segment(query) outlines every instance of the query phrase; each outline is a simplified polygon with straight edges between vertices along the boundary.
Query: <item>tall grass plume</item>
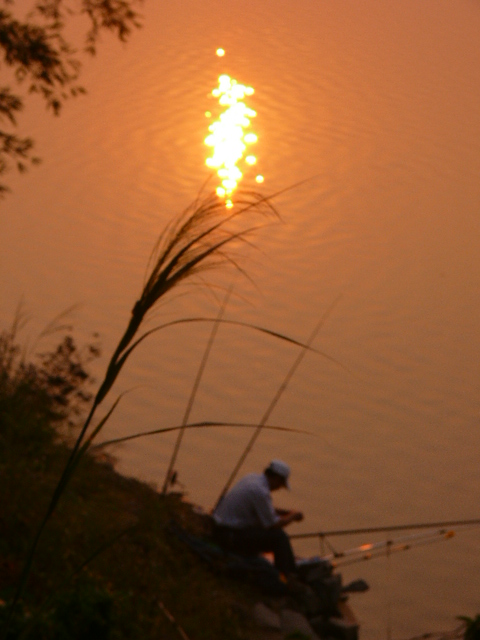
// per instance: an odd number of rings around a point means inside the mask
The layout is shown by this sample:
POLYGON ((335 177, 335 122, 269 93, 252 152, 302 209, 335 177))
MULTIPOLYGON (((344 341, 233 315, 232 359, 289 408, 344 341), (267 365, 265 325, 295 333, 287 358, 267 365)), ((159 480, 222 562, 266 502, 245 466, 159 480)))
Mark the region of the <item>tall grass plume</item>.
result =
POLYGON ((25 587, 37 546, 45 526, 53 513, 76 466, 117 406, 120 398, 116 399, 111 408, 95 427, 89 431, 98 408, 108 395, 127 360, 134 350, 146 337, 159 328, 142 332, 145 319, 149 312, 174 289, 185 283, 195 281, 195 277, 207 271, 221 266, 230 265, 240 270, 236 253, 255 231, 278 216, 269 199, 257 193, 244 191, 239 193, 233 208, 227 210, 223 201, 214 193, 198 198, 182 214, 167 225, 155 246, 149 264, 149 269, 145 283, 139 297, 133 306, 128 324, 113 353, 85 421, 82 426, 41 523, 36 532, 23 569, 12 605, 13 610, 25 587))

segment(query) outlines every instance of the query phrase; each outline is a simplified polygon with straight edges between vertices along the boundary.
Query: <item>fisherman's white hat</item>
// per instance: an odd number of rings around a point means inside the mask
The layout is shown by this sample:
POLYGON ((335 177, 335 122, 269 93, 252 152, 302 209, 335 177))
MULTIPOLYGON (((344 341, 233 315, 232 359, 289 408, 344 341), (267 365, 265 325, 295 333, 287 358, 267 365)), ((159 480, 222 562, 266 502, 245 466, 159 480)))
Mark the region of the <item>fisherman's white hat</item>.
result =
POLYGON ((283 460, 275 459, 270 462, 268 469, 269 470, 282 478, 283 478, 285 487, 290 490, 290 486, 288 480, 290 473, 290 469, 289 465, 282 461, 283 460))

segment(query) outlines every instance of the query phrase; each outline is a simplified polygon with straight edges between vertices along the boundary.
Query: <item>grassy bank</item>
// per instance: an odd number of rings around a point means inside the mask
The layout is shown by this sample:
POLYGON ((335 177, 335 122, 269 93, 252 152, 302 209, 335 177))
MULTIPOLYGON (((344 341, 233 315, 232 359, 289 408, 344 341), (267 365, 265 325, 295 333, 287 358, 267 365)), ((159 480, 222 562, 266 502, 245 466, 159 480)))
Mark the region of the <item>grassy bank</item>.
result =
MULTIPOLYGON (((173 324, 208 322, 212 325, 211 346, 232 290, 228 290, 217 318, 182 318, 148 329, 144 319, 183 285, 199 285, 206 270, 232 267, 245 274, 240 262, 242 246, 251 246, 250 236, 269 222, 279 218, 269 199, 253 191, 238 192, 234 207, 227 210, 215 192, 200 196, 178 216, 169 222, 156 243, 149 261, 146 279, 94 394, 88 385, 89 378, 85 363, 99 351, 93 344, 80 351, 68 334, 57 347, 30 362, 16 345, 16 334, 22 319, 18 315, 11 331, 0 335, 0 586, 0 622, 13 610, 10 637, 34 639, 103 638, 241 638, 246 628, 239 604, 252 592, 212 574, 167 531, 172 517, 194 528, 197 524, 192 509, 177 496, 160 496, 148 486, 119 476, 108 461, 92 457, 90 447, 119 401, 110 393, 132 351, 149 336, 173 324)), ((177 452, 209 350, 207 346, 177 440, 177 452)), ((239 325, 309 349, 292 338, 246 323, 239 325)), ((58 335, 54 321, 42 335, 58 335)), ((176 460, 172 455, 171 472, 176 460)))
MULTIPOLYGON (((81 461, 40 541, 25 592, 13 615, 8 638, 24 637, 39 640, 151 638, 244 638, 250 635, 249 620, 245 614, 255 596, 252 589, 211 572, 197 557, 169 532, 168 525, 173 518, 191 530, 201 526, 200 519, 178 494, 162 496, 146 484, 118 475, 107 458, 95 458, 88 454, 81 461)), ((0 622, 3 627, 31 540, 41 520, 69 453, 67 433, 75 427, 66 427, 81 409, 81 403, 88 400, 88 378, 74 343, 63 344, 64 352, 34 364, 26 364, 13 349, 11 338, 4 335, 0 355, 0 501, 0 622)))

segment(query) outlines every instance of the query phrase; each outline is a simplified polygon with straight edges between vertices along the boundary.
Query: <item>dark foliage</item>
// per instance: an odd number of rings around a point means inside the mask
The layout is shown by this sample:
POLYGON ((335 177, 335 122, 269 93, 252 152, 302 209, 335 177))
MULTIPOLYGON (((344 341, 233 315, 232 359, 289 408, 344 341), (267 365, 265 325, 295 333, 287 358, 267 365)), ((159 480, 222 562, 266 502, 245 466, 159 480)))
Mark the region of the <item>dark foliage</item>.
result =
POLYGON ((466 616, 459 616, 458 619, 463 621, 464 625, 464 640, 480 640, 480 614, 477 614, 474 618, 466 616))
POLYGON ((4 640, 124 640, 132 638, 163 640, 180 637, 177 620, 197 640, 246 637, 241 631, 237 605, 251 596, 240 585, 230 584, 204 567, 177 538, 170 534, 168 525, 173 517, 185 528, 200 529, 200 517, 176 494, 161 496, 149 486, 116 473, 108 457, 84 455, 68 487, 68 498, 60 504, 41 541, 23 597, 12 608, 12 603, 31 540, 69 455, 69 449, 60 436, 59 426, 75 418, 67 413, 81 402, 88 388, 87 361, 98 354, 96 345, 80 351, 69 334, 53 348, 30 361, 15 340, 15 330, 0 334, 0 556, 0 637, 4 640))
POLYGON ((37 356, 33 361, 27 361, 21 349, 15 342, 14 332, 8 331, 0 334, 0 426, 2 430, 8 429, 7 416, 14 416, 16 425, 22 424, 21 416, 41 416, 53 425, 62 422, 72 426, 92 396, 89 390, 93 380, 87 370, 88 363, 101 354, 97 343, 91 344, 80 350, 71 335, 65 335, 54 350, 37 356))
MULTIPOLYGON (((38 617, 34 625, 29 626, 31 614, 22 606, 18 607, 9 625, 6 638, 10 640, 17 640, 29 629, 25 635, 30 640, 102 640, 110 639, 112 604, 112 597, 106 590, 96 585, 91 581, 84 579, 81 582, 59 594, 52 603, 51 607, 42 615, 38 617)), ((0 607, 0 629, 6 623, 7 607, 0 607)))
MULTIPOLYGON (((109 31, 121 40, 126 40, 132 29, 140 26, 139 15, 134 9, 142 0, 41 0, 36 3, 26 17, 21 19, 15 15, 15 7, 20 3, 13 0, 0 0, 0 44, 0 63, 4 72, 9 68, 17 89, 13 91, 9 85, 0 88, 0 176, 12 166, 23 172, 31 163, 38 163, 39 159, 32 155, 33 141, 28 137, 16 135, 17 116, 24 109, 24 97, 15 93, 22 85, 29 94, 39 94, 48 108, 55 114, 59 113, 62 105, 66 99, 84 93, 84 89, 78 83, 81 65, 77 49, 65 36, 67 27, 72 21, 87 25, 82 44, 84 52, 94 55, 99 36, 102 31, 109 31)), ((9 189, 3 183, 0 187, 0 195, 9 189)))

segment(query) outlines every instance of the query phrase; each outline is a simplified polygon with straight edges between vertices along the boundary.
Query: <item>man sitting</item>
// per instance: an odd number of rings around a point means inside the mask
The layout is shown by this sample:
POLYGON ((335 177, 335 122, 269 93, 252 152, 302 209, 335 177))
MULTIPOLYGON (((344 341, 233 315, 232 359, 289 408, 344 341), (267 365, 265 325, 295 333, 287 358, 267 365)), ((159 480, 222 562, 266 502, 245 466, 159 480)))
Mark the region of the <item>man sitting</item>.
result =
POLYGON ((284 487, 289 488, 288 480, 290 473, 289 465, 280 460, 273 460, 262 474, 249 474, 239 481, 223 498, 213 514, 215 540, 225 549, 245 555, 257 555, 263 552, 273 552, 275 568, 289 579, 295 572, 295 560, 290 541, 283 528, 292 522, 304 520, 301 511, 288 511, 274 508, 270 493, 284 487))

